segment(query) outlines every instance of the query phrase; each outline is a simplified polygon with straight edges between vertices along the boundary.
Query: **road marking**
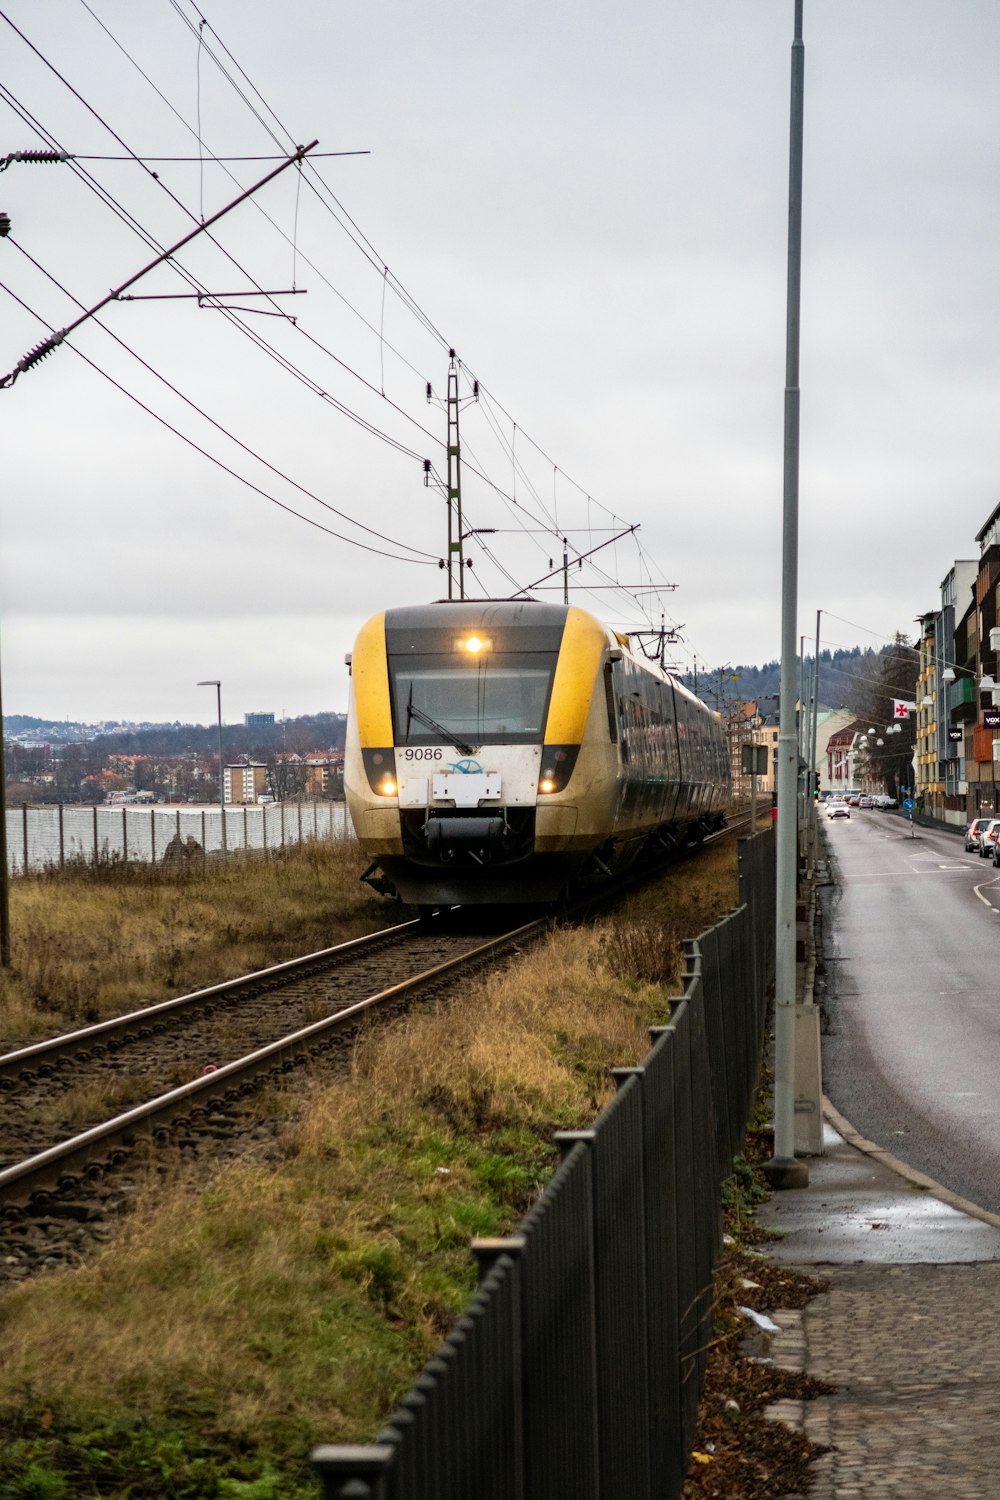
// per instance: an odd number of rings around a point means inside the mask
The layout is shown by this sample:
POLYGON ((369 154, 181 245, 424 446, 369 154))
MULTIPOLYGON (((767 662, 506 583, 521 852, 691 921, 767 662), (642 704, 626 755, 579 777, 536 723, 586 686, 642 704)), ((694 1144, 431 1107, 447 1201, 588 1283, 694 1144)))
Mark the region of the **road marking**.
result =
POLYGON ((873 880, 918 877, 940 873, 966 873, 966 867, 937 867, 925 869, 894 869, 881 872, 875 871, 863 871, 842 875, 844 883, 855 883, 866 879, 873 880))
POLYGON ((987 907, 995 915, 1000 915, 1000 911, 981 893, 983 889, 995 888, 1000 885, 1000 877, 996 877, 991 881, 980 886, 976 886, 973 888, 976 895, 987 907))

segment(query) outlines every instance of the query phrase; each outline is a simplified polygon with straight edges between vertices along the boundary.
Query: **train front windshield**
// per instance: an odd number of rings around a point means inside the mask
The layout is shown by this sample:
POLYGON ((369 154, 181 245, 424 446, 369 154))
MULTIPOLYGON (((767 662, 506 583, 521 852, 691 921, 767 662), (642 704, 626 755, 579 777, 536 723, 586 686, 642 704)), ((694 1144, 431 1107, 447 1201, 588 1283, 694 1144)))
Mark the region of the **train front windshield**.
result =
POLYGON ((396 745, 449 743, 454 736, 478 744, 541 742, 557 657, 556 652, 513 653, 491 652, 475 658, 459 659, 453 654, 390 656, 389 666, 396 745))

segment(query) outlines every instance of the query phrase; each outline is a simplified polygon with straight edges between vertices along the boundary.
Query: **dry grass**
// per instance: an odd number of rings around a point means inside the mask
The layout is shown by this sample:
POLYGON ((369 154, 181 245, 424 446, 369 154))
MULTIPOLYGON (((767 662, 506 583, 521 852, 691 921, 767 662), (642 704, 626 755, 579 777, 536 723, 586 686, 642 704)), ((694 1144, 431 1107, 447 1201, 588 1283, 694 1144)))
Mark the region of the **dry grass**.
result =
MULTIPOLYGON (((689 866, 609 923, 583 931, 559 931, 506 972, 476 985, 458 1001, 412 1014, 388 1031, 371 1030, 357 1045, 350 1076, 332 1084, 316 1076, 306 1094, 289 1097, 279 1161, 224 1169, 209 1190, 194 1192, 182 1181, 150 1186, 122 1236, 89 1267, 17 1287, 0 1298, 0 1434, 19 1436, 19 1461, 62 1475, 71 1443, 81 1493, 158 1495, 137 1480, 136 1433, 160 1435, 190 1464, 220 1453, 249 1482, 280 1471, 282 1497, 313 1493, 301 1460, 313 1442, 370 1439, 465 1302, 474 1284, 468 1237, 501 1233, 516 1224, 554 1166, 551 1130, 586 1125, 613 1093, 608 1069, 640 1060, 648 1049, 647 1027, 666 1018, 666 988, 621 969, 630 924, 662 925, 671 909, 688 904, 689 866), (129 1431, 120 1485, 97 1486, 112 1420, 129 1431)), ((715 852, 708 877, 697 867, 707 914, 688 929, 694 934, 732 903, 732 857, 715 852)), ((180 1493, 181 1457, 174 1458, 170 1481, 180 1493)))
POLYGON ((11 889, 12 969, 0 975, 0 1049, 151 1003, 354 937, 401 919, 401 909, 382 900, 358 882, 364 864, 354 841, 300 844, 266 858, 239 858, 186 871, 160 866, 115 872, 114 879, 84 871, 15 880, 11 889))

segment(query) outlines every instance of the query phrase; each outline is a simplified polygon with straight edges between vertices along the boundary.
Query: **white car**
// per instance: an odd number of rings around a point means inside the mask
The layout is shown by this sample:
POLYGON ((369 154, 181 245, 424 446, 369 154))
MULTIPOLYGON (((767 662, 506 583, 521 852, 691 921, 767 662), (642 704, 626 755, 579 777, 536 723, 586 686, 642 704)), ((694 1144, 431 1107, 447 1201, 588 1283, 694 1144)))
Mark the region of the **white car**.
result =
POLYGON ((826 807, 826 815, 828 819, 839 818, 837 817, 850 818, 850 809, 847 803, 842 800, 832 800, 827 802, 826 807))
POLYGON ((978 844, 978 851, 981 858, 992 858, 998 845, 998 837, 1000 837, 1000 819, 990 819, 986 824, 985 828, 981 829, 978 844))
POLYGON ((967 827, 965 838, 965 850, 972 852, 980 852, 980 838, 991 820, 987 818, 976 818, 967 827))

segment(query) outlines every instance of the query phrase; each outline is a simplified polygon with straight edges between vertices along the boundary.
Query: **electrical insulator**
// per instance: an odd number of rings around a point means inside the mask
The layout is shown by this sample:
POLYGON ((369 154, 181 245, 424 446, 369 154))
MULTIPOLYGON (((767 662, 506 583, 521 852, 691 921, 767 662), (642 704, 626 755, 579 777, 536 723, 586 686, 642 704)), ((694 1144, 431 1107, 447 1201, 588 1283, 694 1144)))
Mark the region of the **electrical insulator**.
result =
POLYGON ((11 221, 9 215, 0 211, 0 237, 5 237, 10 234, 11 226, 11 221))
POLYGON ((426 398, 429 403, 432 397, 432 386, 430 380, 426 384, 426 398))
POLYGON ((43 341, 20 360, 16 363, 15 370, 22 374, 53 352, 63 340, 66 332, 60 331, 43 341))
POLYGON ((10 152, 0 160, 0 171, 4 170, 10 165, 15 163, 36 164, 63 162, 73 159, 69 154, 52 150, 33 149, 10 152))

